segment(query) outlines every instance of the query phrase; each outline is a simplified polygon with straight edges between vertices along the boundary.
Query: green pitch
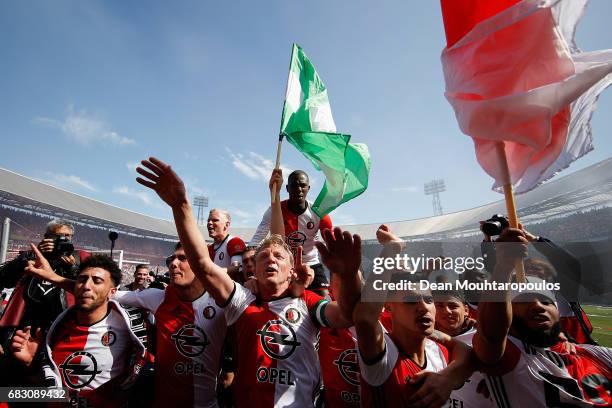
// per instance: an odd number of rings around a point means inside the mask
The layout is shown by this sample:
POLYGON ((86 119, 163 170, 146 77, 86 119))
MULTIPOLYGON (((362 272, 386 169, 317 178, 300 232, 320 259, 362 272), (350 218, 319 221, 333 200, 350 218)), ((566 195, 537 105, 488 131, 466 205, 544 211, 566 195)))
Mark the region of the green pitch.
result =
POLYGON ((588 315, 591 322, 594 328, 592 336, 601 346, 612 347, 612 307, 596 306, 591 306, 583 305, 584 310, 588 315))

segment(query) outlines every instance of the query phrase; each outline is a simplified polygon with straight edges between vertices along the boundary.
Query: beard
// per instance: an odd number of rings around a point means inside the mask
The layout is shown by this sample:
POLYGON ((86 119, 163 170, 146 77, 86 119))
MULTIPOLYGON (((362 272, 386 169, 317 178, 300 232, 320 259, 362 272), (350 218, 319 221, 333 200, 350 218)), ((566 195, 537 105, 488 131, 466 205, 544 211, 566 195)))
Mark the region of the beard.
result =
POLYGON ((561 330, 560 322, 558 321, 549 329, 544 330, 532 329, 530 328, 525 320, 517 316, 513 316, 512 327, 520 339, 531 345, 538 347, 550 347, 558 343, 561 330))

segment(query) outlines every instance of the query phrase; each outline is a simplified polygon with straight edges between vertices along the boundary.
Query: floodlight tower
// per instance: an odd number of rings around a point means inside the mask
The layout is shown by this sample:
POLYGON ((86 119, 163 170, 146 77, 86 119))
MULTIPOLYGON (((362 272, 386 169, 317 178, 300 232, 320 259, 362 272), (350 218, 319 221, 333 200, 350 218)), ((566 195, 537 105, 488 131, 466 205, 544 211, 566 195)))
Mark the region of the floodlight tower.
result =
POLYGON ((209 206, 208 205, 208 197, 202 196, 196 196, 193 201, 193 205, 197 208, 197 221, 198 225, 204 225, 204 208, 209 206))
POLYGON ((432 195, 432 204, 433 208, 434 216, 443 215, 442 208, 439 193, 445 191, 445 184, 444 180, 440 179, 436 179, 424 184, 424 193, 427 195, 432 195))

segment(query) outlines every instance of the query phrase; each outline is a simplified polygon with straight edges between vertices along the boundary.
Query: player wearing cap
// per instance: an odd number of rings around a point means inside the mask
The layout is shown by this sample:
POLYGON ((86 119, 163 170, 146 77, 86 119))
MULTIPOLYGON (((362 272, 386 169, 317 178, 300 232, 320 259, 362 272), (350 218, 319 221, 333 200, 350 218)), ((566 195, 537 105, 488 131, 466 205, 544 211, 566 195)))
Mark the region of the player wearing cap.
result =
MULTIPOLYGON (((589 345, 576 345, 576 354, 570 354, 559 341, 559 314, 552 291, 540 289, 509 293, 499 293, 496 301, 480 301, 479 306, 479 322, 476 334, 473 339, 474 350, 480 361, 495 403, 500 407, 555 406, 610 406, 612 402, 610 391, 610 380, 612 376, 612 352, 609 348, 589 345)), ((496 246, 496 262, 492 278, 495 282, 510 282, 515 262, 526 256, 528 240, 522 230, 508 228, 501 233, 496 246)), ((544 280, 528 276, 529 282, 542 285, 544 280)))

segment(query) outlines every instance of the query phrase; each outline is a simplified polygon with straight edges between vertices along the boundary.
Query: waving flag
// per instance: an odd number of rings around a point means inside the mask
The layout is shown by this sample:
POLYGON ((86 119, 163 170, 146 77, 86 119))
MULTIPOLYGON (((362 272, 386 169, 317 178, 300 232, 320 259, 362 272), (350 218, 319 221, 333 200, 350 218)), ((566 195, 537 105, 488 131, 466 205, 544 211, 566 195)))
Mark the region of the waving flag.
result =
POLYGON ((504 141, 510 179, 517 194, 528 191, 550 178, 593 149, 590 122, 599 94, 612 83, 612 50, 581 52, 575 44, 574 37, 576 26, 587 4, 587 0, 441 0, 447 43, 442 55, 442 60, 446 84, 446 97, 454 109, 461 131, 473 138, 478 162, 495 180, 494 189, 500 190, 504 182, 504 172, 496 152, 497 142, 504 141))
POLYGON ((317 169, 325 174, 326 180, 322 189, 312 206, 313 211, 322 217, 332 211, 343 203, 361 194, 367 188, 370 166, 370 155, 366 145, 349 143, 351 136, 337 133, 325 86, 311 63, 300 47, 294 43, 292 54, 285 101, 281 123, 281 134, 285 135, 288 141, 307 157, 317 169))

